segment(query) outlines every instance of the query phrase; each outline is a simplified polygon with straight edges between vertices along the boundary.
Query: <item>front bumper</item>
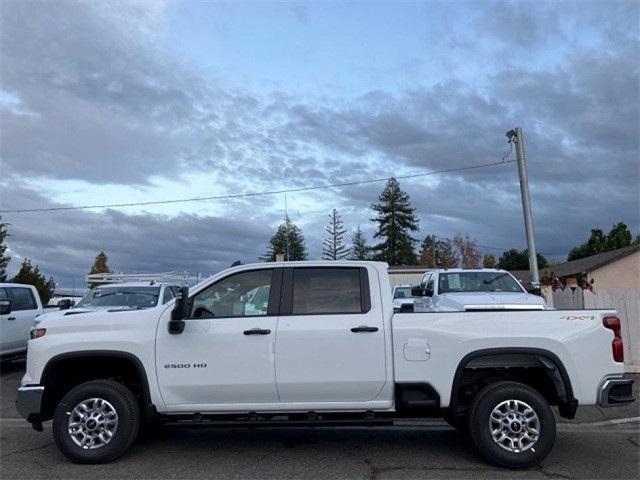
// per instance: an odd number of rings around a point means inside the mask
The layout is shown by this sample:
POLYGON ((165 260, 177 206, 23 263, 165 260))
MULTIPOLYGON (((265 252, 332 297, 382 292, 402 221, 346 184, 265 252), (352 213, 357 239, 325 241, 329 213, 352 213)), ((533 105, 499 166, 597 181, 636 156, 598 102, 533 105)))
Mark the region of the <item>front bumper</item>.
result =
POLYGON ((42 415, 41 408, 45 387, 40 385, 20 386, 17 391, 16 408, 19 414, 29 422, 33 424, 35 429, 41 429, 42 415))
POLYGON ((618 375, 611 375, 604 378, 601 383, 598 392, 598 405, 604 407, 610 407, 626 405, 635 401, 633 393, 633 379, 618 375))

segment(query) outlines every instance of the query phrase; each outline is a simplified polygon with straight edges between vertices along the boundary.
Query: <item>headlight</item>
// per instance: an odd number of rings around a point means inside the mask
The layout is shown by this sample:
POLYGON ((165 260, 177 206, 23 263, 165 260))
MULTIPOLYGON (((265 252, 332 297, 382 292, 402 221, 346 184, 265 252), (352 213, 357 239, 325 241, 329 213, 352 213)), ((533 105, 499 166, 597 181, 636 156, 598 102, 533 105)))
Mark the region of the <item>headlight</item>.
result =
POLYGON ((34 339, 42 337, 46 334, 46 329, 44 328, 32 328, 30 331, 30 339, 34 339))

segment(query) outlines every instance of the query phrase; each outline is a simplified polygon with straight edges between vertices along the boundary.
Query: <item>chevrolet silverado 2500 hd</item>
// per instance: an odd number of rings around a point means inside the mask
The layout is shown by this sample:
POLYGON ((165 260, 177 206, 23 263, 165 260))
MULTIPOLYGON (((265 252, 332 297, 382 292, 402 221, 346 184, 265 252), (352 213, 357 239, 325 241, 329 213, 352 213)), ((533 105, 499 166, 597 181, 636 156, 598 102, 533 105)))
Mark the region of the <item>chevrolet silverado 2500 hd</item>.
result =
POLYGON ((387 266, 380 262, 272 262, 238 266, 220 273, 187 291, 185 287, 177 299, 153 308, 107 313, 98 311, 43 321, 33 331, 28 348, 27 370, 18 389, 17 410, 39 431, 43 421, 51 419, 54 438, 61 451, 74 462, 95 463, 112 461, 131 447, 141 426, 151 423, 264 426, 389 425, 397 418, 439 416, 469 432, 478 450, 493 464, 520 469, 537 463, 549 453, 555 441, 555 418, 549 405, 557 406, 561 415, 572 419, 579 405, 617 405, 631 402, 631 380, 624 377, 620 322, 612 310, 406 313, 394 315, 387 266))

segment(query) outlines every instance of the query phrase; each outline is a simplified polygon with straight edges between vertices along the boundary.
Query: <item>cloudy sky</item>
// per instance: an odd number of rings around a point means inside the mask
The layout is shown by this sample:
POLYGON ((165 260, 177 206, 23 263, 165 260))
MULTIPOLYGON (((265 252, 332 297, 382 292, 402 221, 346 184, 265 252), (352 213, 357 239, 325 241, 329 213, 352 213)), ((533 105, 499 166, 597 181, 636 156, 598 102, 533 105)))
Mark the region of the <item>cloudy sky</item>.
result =
MULTIPOLYGON (((176 2, 32 2, 5 0, 0 3, 0 210, 140 202, 276 190, 442 170, 499 161, 508 149, 504 132, 518 125, 524 128, 538 248, 544 255, 560 259, 594 227, 608 228, 619 220, 640 232, 639 115, 640 3, 633 1, 592 2, 268 3, 176 2)), ((113 270, 129 272, 187 271, 212 273, 236 260, 255 261, 285 213, 283 194, 232 199, 115 208, 1 214, 10 225, 11 274, 25 256, 64 286, 82 281, 97 252, 106 250, 113 270)), ((400 181, 419 213, 421 235, 449 236, 461 231, 475 237, 486 253, 525 245, 516 163, 400 181)), ((370 206, 383 187, 383 182, 288 194, 289 215, 303 229, 311 258, 319 258, 324 226, 331 208, 338 208, 350 230, 360 225, 371 238, 370 206)))

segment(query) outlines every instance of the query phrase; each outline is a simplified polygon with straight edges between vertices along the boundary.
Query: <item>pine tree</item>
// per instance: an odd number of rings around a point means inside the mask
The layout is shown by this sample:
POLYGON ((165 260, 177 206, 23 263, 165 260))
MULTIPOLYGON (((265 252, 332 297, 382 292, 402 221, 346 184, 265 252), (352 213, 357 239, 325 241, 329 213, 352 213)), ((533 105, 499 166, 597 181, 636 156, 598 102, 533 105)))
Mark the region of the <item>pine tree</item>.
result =
POLYGON ((287 215, 284 222, 279 226, 277 231, 271 238, 269 242, 269 249, 267 253, 259 258, 263 261, 276 261, 276 255, 283 254, 285 261, 298 261, 307 259, 307 253, 303 234, 300 228, 291 221, 287 215))
POLYGON ((6 268, 11 259, 12 258, 6 255, 7 245, 5 244, 5 240, 8 235, 5 223, 0 222, 0 282, 6 282, 6 268))
POLYGON ((334 208, 330 216, 331 220, 325 229, 327 236, 323 241, 322 258, 325 260, 341 260, 348 256, 349 252, 349 248, 344 243, 344 235, 346 232, 340 214, 334 208))
MULTIPOLYGON (((94 263, 91 268, 88 274, 112 273, 108 265, 108 257, 102 250, 95 258, 94 263)), ((88 287, 93 288, 98 284, 90 283, 88 287)))
POLYGON ((55 287, 55 283, 52 276, 47 280, 45 276, 40 271, 38 266, 33 267, 29 259, 24 259, 18 272, 11 280, 10 282, 30 285, 34 286, 38 292, 42 303, 46 305, 52 297, 55 287))
POLYGON ((362 232, 359 225, 357 229, 352 238, 352 244, 349 259, 352 260, 369 260, 369 248, 366 244, 366 238, 362 232))
POLYGON ((372 208, 377 215, 372 220, 378 223, 378 230, 373 237, 383 240, 372 248, 375 252, 374 259, 386 262, 391 265, 410 265, 417 264, 417 258, 414 249, 414 244, 417 240, 411 236, 411 232, 418 231, 418 222, 414 209, 410 203, 409 195, 400 189, 398 181, 393 177, 388 180, 384 190, 379 197, 378 203, 372 204, 372 208))

